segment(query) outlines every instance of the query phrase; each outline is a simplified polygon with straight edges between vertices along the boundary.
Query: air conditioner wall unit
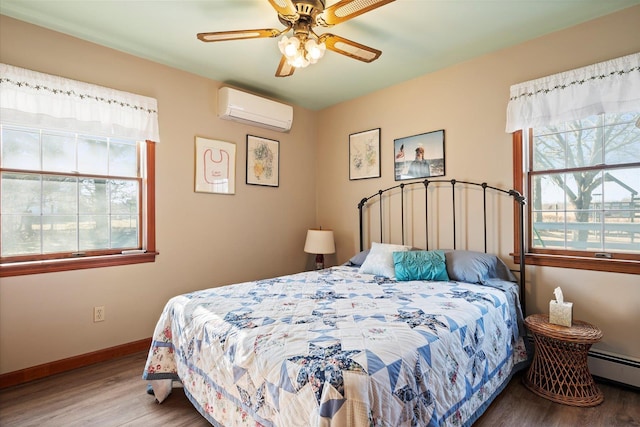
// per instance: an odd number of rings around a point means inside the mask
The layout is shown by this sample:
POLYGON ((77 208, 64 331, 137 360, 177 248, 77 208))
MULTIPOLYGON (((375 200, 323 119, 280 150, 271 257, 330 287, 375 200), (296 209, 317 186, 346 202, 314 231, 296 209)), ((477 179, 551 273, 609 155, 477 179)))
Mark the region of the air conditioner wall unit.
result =
POLYGON ((251 125, 265 128, 281 132, 286 132, 291 129, 293 118, 293 107, 268 99, 232 88, 228 87, 221 87, 218 92, 218 117, 222 119, 235 121, 251 125))

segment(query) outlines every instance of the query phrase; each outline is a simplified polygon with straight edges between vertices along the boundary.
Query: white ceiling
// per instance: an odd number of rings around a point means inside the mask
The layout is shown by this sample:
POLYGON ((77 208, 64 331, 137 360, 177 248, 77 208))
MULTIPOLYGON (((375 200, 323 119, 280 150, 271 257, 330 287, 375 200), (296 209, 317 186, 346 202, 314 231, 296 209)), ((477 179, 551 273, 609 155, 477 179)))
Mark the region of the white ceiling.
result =
MULTIPOLYGON (((596 18, 633 5, 640 4, 640 0, 398 0, 329 29, 318 27, 316 33, 330 32, 383 51, 378 60, 368 64, 328 51, 318 63, 296 71, 292 77, 278 78, 274 75, 280 59, 276 38, 203 43, 196 38, 196 33, 244 29, 283 28, 268 0, 0 0, 0 13, 15 18, 232 85, 314 110, 318 110, 472 58, 596 18)), ((337 1, 327 0, 327 6, 337 1)))

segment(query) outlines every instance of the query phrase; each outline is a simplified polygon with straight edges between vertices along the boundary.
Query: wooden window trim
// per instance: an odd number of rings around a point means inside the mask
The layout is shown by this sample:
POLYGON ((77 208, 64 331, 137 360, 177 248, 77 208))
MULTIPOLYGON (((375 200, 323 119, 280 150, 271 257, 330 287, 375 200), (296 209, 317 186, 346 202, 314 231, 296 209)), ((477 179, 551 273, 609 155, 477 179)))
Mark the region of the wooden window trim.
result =
POLYGON ((145 190, 144 198, 146 214, 143 219, 146 224, 146 252, 131 254, 115 254, 62 259, 19 262, 0 264, 0 277, 6 277, 75 270, 155 262, 155 257, 159 254, 156 249, 155 208, 155 142, 146 140, 146 157, 147 175, 144 186, 145 190))
MULTIPOLYGON (((629 257, 623 254, 616 254, 617 258, 595 258, 595 254, 588 252, 579 256, 575 253, 570 251, 553 251, 556 253, 539 253, 531 249, 528 238, 526 244, 525 264, 533 265, 599 271, 633 274, 640 274, 640 262, 635 256, 629 257)), ((521 130, 513 133, 512 143, 513 149, 513 187, 527 198, 529 194, 524 192, 523 183, 524 176, 523 163, 523 134, 521 130)), ((520 248, 519 235, 517 228, 517 212, 514 211, 514 248, 520 248)), ((525 224, 525 235, 529 237, 531 228, 530 210, 527 206, 527 220, 525 224)), ((520 253, 514 253, 514 262, 519 263, 520 253)))

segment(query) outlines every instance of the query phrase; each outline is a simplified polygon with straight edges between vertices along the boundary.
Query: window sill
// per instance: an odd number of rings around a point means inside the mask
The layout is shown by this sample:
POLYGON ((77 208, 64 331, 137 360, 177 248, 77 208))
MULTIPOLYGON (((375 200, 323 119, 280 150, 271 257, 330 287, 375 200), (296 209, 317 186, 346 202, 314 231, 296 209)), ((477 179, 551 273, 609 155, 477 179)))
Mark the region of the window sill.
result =
POLYGON ((6 277, 35 274, 66 271, 106 267, 154 262, 158 252, 146 252, 141 254, 126 254, 106 255, 91 257, 86 257, 69 259, 37 261, 9 263, 0 265, 0 277, 6 277))
MULTIPOLYGON (((633 274, 640 274, 640 261, 621 259, 606 259, 559 255, 527 253, 525 259, 526 265, 533 265, 598 271, 633 274)), ((514 262, 519 263, 519 254, 513 254, 514 262)))

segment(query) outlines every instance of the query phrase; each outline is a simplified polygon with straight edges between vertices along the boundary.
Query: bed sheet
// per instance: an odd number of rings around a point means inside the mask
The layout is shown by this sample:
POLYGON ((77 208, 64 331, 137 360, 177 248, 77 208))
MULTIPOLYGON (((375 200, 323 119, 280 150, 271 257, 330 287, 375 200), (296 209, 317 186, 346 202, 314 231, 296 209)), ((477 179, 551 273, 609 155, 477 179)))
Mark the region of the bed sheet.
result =
POLYGON ((174 297, 166 305, 157 324, 143 375, 146 380, 179 380, 192 403, 211 424, 223 426, 412 426, 469 425, 481 415, 489 404, 508 382, 515 368, 527 360, 527 356, 509 300, 504 291, 496 287, 456 282, 400 282, 357 272, 357 267, 340 266, 322 270, 204 290, 174 297))

